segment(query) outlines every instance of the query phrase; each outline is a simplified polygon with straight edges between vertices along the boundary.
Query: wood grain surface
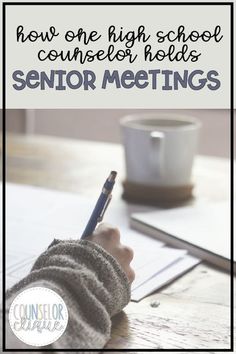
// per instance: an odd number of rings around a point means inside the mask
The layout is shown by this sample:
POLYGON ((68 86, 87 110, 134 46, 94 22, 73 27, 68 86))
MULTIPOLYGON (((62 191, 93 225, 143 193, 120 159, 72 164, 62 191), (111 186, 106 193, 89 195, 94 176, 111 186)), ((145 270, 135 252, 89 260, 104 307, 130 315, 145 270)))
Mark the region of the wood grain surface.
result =
MULTIPOLYGON (((113 318, 112 336, 106 347, 112 349, 127 348, 134 354, 136 349, 204 349, 211 352, 215 349, 230 349, 230 276, 226 273, 203 263, 169 285, 138 303, 132 302, 119 314, 113 318)), ((99 193, 101 184, 107 171, 115 169, 119 171, 120 181, 125 178, 122 146, 116 144, 98 143, 36 136, 7 136, 7 182, 26 184, 64 191, 68 191, 94 197, 99 193)), ((195 198, 203 197, 212 200, 221 200, 229 198, 229 161, 224 159, 197 156, 194 168, 195 198)), ((122 184, 118 183, 114 192, 114 199, 120 201, 122 190, 122 184)))

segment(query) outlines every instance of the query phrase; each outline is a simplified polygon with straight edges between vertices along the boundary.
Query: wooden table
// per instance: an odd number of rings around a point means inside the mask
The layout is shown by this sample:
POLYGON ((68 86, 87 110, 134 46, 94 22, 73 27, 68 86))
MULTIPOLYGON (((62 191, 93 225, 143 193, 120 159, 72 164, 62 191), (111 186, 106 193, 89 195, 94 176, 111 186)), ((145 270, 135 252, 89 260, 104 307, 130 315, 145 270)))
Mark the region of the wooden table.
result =
MULTIPOLYGON (((230 279, 229 275, 208 265, 202 263, 167 287, 137 303, 132 302, 118 315, 113 320, 112 338, 107 344, 106 348, 126 348, 132 350, 139 348, 146 349, 168 349, 172 348, 183 349, 222 349, 230 348, 230 279)), ((7 136, 7 181, 78 193, 93 197, 99 193, 101 184, 107 171, 117 168, 120 176, 124 176, 123 155, 122 146, 114 144, 100 143, 33 136, 7 136)), ((220 200, 229 198, 229 160, 205 157, 197 157, 194 169, 195 193, 196 197, 203 197, 213 200, 220 200)), ((121 203, 122 184, 115 186, 114 198, 121 203)), ((139 206, 139 210, 145 207, 139 206)))

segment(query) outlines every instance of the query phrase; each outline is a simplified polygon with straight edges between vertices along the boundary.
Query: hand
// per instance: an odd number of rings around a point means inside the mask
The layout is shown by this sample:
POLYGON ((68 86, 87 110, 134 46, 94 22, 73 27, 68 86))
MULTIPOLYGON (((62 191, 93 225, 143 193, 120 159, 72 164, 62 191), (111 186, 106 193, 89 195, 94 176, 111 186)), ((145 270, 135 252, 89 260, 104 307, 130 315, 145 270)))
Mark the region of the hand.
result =
POLYGON ((134 270, 129 266, 133 258, 133 251, 130 247, 122 245, 120 242, 120 233, 118 229, 108 224, 103 223, 99 225, 91 236, 87 237, 87 239, 96 243, 102 247, 116 259, 122 268, 125 272, 130 282, 134 281, 135 275, 134 270))

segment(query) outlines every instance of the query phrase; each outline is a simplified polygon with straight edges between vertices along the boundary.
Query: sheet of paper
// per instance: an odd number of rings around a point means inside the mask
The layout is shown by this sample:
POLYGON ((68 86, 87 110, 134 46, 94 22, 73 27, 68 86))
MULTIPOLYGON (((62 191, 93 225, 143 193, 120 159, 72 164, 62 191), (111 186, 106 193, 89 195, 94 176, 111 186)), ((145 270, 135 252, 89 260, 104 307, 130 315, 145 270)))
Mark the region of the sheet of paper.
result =
MULTIPOLYGON (((30 270, 33 262, 39 254, 45 250, 54 238, 68 239, 69 238, 79 238, 94 206, 95 200, 91 200, 76 194, 58 192, 34 187, 9 184, 7 186, 7 235, 6 239, 7 249, 7 266, 8 284, 12 285, 27 274, 30 270)), ((132 265, 136 273, 136 279, 132 286, 132 293, 136 294, 136 290, 145 289, 149 281, 153 281, 157 280, 157 284, 161 284, 161 279, 165 282, 172 278, 172 274, 169 270, 170 265, 174 264, 185 257, 186 251, 168 248, 161 242, 129 228, 129 214, 127 211, 127 205, 122 201, 110 206, 109 210, 106 215, 109 222, 118 226, 121 232, 121 239, 122 243, 132 247, 135 255, 132 265), (164 274, 167 270, 165 277, 159 278, 160 273, 164 274)))
POLYGON ((135 280, 132 284, 132 290, 138 287, 157 274, 161 271, 165 269, 170 265, 174 263, 185 254, 186 254, 186 250, 180 250, 163 247, 161 248, 159 248, 157 252, 152 252, 144 253, 139 251, 135 252, 134 261, 133 259, 132 265, 135 270, 136 274, 135 280))
POLYGON ((177 238, 219 255, 226 258, 230 258, 230 204, 229 199, 225 201, 212 202, 206 201, 200 201, 191 206, 181 207, 169 209, 165 211, 161 210, 145 213, 137 213, 132 216, 134 219, 151 226, 168 234, 174 236, 173 241, 177 238))
POLYGON ((156 276, 150 279, 143 284, 137 288, 133 290, 131 295, 133 301, 139 301, 146 296, 150 294, 159 289, 170 282, 186 272, 188 270, 192 268, 201 261, 197 258, 189 255, 185 255, 184 257, 180 259, 176 262, 157 274, 156 276))

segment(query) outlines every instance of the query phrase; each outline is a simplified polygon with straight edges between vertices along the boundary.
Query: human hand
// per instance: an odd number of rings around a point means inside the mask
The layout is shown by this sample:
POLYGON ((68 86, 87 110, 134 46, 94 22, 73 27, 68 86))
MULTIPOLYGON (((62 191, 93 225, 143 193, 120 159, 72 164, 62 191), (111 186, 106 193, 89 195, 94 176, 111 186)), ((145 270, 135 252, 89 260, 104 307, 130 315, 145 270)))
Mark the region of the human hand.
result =
POLYGON ((92 235, 85 238, 96 243, 102 247, 116 259, 122 268, 125 272, 130 282, 134 281, 135 275, 134 271, 131 267, 130 264, 133 258, 133 251, 130 247, 120 244, 120 233, 118 229, 106 223, 101 223, 96 229, 92 235))

